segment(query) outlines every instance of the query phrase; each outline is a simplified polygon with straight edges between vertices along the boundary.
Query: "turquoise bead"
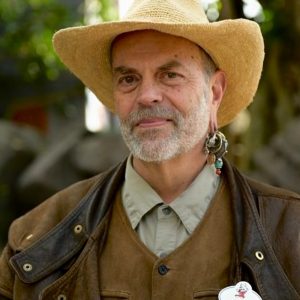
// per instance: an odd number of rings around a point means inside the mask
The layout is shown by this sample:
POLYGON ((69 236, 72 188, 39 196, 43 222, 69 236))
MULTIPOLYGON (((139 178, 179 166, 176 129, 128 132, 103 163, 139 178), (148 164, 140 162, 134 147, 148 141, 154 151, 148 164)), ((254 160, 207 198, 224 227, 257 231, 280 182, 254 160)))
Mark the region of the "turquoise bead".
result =
POLYGON ((215 164, 215 168, 217 169, 221 169, 223 165, 223 163, 222 158, 221 160, 220 158, 216 160, 215 164))

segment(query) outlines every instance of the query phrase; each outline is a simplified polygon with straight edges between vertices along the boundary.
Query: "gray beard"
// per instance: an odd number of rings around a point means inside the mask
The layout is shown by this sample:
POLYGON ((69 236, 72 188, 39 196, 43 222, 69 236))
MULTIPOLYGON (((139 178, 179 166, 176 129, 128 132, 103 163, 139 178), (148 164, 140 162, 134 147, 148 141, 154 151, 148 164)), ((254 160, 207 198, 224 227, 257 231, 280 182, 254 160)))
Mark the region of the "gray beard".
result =
POLYGON ((209 113, 207 101, 205 97, 201 97, 200 104, 192 108, 185 117, 177 110, 164 107, 158 105, 148 108, 141 108, 138 110, 130 113, 127 119, 120 121, 121 132, 124 140, 134 157, 147 162, 154 162, 158 163, 164 161, 172 159, 182 154, 187 152, 197 145, 207 134, 209 119, 209 113), (154 117, 172 120, 173 129, 168 134, 164 134, 164 129, 155 128, 146 130, 143 132, 138 133, 134 131, 135 125, 141 120, 147 118, 154 118, 154 117))

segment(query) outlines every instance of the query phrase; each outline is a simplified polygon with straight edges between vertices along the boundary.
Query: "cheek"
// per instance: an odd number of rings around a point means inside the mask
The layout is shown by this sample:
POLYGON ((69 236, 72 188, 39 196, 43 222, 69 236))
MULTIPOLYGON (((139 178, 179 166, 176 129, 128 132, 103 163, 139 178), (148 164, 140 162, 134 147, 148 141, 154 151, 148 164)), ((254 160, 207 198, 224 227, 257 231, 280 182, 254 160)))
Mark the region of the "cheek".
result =
POLYGON ((181 110, 188 104, 189 100, 189 96, 186 88, 179 86, 175 87, 173 87, 168 89, 164 91, 167 98, 171 103, 174 106, 178 109, 181 110))
POLYGON ((187 112, 193 107, 195 106, 195 101, 199 102, 197 96, 193 93, 191 89, 185 88, 176 87, 173 91, 172 94, 169 94, 173 106, 174 106, 181 112, 185 114, 187 112))
POLYGON ((131 111, 133 107, 133 104, 129 97, 119 93, 114 93, 114 99, 115 109, 116 113, 120 119, 125 119, 131 111))

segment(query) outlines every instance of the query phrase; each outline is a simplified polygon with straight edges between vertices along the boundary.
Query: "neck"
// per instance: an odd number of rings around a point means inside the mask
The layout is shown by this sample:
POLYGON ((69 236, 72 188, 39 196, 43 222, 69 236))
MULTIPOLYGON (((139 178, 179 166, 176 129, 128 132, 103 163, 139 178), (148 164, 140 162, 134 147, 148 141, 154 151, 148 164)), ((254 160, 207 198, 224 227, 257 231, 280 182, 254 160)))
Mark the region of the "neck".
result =
POLYGON ((165 203, 170 203, 183 192, 185 191, 203 168, 206 162, 206 156, 199 147, 194 147, 196 148, 175 158, 170 160, 159 162, 146 162, 134 157, 133 160, 133 166, 137 173, 145 179, 158 194, 165 203))

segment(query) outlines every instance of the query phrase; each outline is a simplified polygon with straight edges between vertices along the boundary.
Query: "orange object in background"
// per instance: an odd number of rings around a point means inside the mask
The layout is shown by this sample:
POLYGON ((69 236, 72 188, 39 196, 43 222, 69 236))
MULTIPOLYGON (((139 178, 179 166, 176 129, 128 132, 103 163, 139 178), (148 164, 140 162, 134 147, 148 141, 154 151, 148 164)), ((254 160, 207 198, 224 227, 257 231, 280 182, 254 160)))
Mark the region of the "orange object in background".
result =
POLYGON ((42 133, 46 133, 48 129, 48 116, 46 106, 38 103, 25 103, 27 104, 23 104, 15 106, 11 111, 10 116, 10 120, 18 124, 25 124, 33 127, 37 129, 42 133))

